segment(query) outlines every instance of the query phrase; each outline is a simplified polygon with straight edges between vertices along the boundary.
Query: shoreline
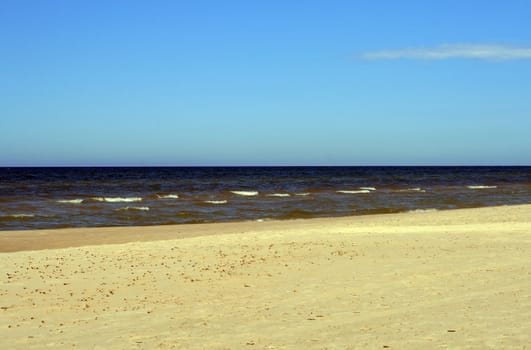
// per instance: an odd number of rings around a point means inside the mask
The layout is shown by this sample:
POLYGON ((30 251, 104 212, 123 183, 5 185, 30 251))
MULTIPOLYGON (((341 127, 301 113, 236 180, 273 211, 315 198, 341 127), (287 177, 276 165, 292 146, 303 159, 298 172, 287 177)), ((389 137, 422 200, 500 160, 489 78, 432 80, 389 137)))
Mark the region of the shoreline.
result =
POLYGON ((499 214, 500 209, 509 208, 517 211, 526 210, 531 214, 531 204, 525 205, 514 205, 442 210, 411 211, 398 213, 359 215, 281 220, 221 222, 165 225, 93 227, 81 227, 50 229, 0 231, 0 253, 49 249, 56 249, 111 244, 121 244, 133 242, 143 242, 189 238, 194 237, 236 233, 243 230, 247 232, 301 228, 308 225, 326 225, 332 223, 339 223, 355 225, 371 224, 376 221, 385 224, 392 222, 399 224, 397 220, 409 218, 409 225, 423 225, 423 219, 436 215, 446 220, 447 224, 452 224, 478 222, 473 217, 464 221, 456 214, 476 211, 488 213, 482 216, 482 220, 499 221, 510 221, 511 215, 506 212, 499 214))

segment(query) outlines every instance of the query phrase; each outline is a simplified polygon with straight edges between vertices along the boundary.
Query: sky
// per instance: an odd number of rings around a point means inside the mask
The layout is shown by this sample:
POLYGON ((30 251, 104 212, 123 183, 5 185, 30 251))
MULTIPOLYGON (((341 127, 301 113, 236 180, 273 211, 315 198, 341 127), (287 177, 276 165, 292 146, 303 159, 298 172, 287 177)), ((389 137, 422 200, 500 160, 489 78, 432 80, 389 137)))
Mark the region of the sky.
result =
POLYGON ((138 166, 161 165, 177 166, 260 165, 531 165, 531 2, 526 0, 342 1, 203 1, 199 0, 151 1, 48 1, 2 0, 0 6, 0 166, 138 166))

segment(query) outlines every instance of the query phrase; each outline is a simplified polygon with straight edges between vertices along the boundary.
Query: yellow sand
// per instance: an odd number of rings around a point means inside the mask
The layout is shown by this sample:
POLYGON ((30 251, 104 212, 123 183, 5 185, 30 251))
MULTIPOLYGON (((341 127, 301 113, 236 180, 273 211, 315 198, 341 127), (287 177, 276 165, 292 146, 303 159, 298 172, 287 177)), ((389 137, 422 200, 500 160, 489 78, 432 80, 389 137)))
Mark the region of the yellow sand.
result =
POLYGON ((416 349, 531 349, 531 205, 518 206, 373 216, 287 221, 127 228, 0 232, 0 251, 18 251, 0 253, 0 349, 60 348, 105 349, 416 349), (139 240, 158 239, 153 241, 122 243, 139 240))

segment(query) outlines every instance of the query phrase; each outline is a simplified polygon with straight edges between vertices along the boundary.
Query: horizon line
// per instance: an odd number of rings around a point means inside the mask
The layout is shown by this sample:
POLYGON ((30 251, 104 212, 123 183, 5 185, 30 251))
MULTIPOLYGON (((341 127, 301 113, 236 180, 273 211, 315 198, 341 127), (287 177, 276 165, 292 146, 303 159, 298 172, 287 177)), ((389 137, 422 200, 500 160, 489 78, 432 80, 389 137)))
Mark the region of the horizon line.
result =
POLYGON ((0 165, 0 168, 251 168, 255 167, 268 168, 280 167, 291 168, 314 167, 531 167, 531 164, 496 164, 492 163, 476 164, 450 163, 416 164, 406 163, 408 164, 368 164, 332 165, 330 164, 326 165, 320 164, 322 165, 289 165, 283 164, 274 165, 270 164, 266 165, 262 164, 248 165, 192 165, 0 165))

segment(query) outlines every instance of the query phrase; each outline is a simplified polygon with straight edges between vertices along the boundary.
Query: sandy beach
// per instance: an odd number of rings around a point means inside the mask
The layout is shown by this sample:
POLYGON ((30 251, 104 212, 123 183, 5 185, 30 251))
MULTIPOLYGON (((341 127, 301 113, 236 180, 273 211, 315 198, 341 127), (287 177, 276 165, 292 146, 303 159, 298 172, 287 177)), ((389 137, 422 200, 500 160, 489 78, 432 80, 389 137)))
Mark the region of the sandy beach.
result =
POLYGON ((531 343, 531 205, 304 220, 139 227, 99 228, 0 232, 0 328, 0 349, 64 348, 99 349, 348 349, 530 349, 531 343))

